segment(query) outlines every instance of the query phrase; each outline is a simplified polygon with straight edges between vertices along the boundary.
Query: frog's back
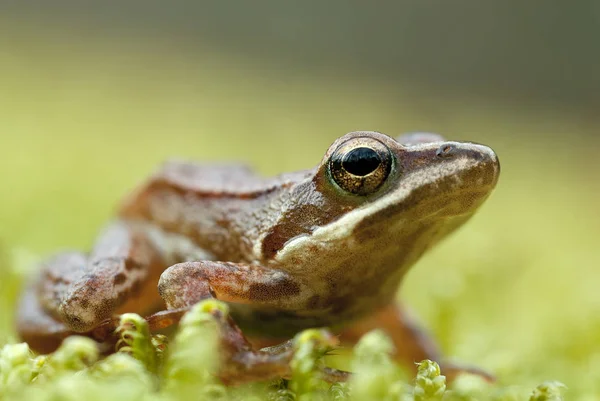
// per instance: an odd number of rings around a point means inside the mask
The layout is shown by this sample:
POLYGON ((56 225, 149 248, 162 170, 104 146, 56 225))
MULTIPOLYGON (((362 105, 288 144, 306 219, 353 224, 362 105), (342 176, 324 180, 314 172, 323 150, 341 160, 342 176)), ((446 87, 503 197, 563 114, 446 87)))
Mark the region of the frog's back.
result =
POLYGON ((205 164, 189 161, 173 160, 164 163, 161 167, 140 190, 145 190, 165 186, 184 192, 189 192, 201 197, 240 197, 245 199, 258 197, 276 190, 288 187, 309 176, 311 171, 302 171, 284 174, 272 177, 264 177, 259 175, 246 164, 205 164))
POLYGON ((258 175, 246 165, 239 164, 223 165, 214 165, 183 161, 171 161, 166 163, 143 185, 126 198, 119 211, 119 217, 129 220, 144 221, 168 232, 184 235, 220 260, 237 262, 252 261, 256 258, 253 248, 261 233, 261 228, 267 226, 272 215, 266 209, 276 203, 280 194, 308 175, 302 172, 266 178, 258 175))

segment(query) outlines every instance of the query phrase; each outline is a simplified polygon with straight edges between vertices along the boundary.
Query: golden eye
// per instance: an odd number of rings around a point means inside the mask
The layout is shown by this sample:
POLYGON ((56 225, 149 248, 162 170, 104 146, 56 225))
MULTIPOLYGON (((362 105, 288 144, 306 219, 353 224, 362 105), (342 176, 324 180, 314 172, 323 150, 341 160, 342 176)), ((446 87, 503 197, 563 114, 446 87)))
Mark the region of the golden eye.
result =
POLYGON ((373 193, 384 183, 390 172, 393 160, 391 153, 387 147, 377 140, 370 138, 352 138, 339 146, 332 155, 329 161, 329 171, 331 176, 337 185, 343 190, 356 195, 367 195, 373 193))

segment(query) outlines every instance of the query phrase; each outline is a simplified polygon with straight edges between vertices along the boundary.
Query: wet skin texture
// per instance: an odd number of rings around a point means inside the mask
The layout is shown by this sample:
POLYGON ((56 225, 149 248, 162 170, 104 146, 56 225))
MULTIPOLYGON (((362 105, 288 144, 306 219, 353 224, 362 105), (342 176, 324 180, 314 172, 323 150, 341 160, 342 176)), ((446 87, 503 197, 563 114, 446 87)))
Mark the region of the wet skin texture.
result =
MULTIPOLYGON (((397 358, 406 362, 408 367, 425 358, 440 360, 433 342, 409 320, 402 308, 395 304, 395 294, 406 272, 424 252, 468 220, 494 189, 501 169, 494 151, 483 145, 446 141, 436 134, 414 133, 395 139, 377 132, 352 132, 334 142, 315 169, 263 179, 244 166, 210 166, 178 161, 167 163, 123 203, 116 219, 104 229, 91 253, 65 252, 50 258, 24 292, 17 315, 18 332, 36 351, 52 352, 68 334, 81 333, 109 343, 115 313, 136 312, 147 316, 152 328, 161 328, 176 322, 189 307, 200 300, 213 297, 231 304, 232 317, 214 316, 221 323, 225 358, 221 378, 232 383, 287 375, 292 349, 288 346, 256 352, 240 330, 252 334, 254 346, 290 336, 308 327, 329 327, 345 341, 354 342, 365 332, 377 327, 385 328, 397 347, 397 358)), ((327 369, 326 378, 338 380, 346 375, 327 369)), ((451 376, 462 368, 446 365, 446 373, 451 376)))

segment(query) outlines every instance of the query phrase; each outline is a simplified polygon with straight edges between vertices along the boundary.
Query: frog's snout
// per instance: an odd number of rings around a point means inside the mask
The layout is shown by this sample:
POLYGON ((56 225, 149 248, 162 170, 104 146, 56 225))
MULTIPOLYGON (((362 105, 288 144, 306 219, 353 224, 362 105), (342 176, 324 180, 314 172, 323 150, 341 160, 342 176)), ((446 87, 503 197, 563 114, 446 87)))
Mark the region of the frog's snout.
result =
POLYGON ((440 158, 448 158, 464 156, 472 160, 493 164, 499 164, 497 156, 493 150, 487 146, 469 142, 465 143, 455 142, 443 142, 438 148, 435 155, 440 158))
POLYGON ((481 179, 477 181, 489 184, 493 188, 497 183, 500 171, 500 165, 499 160, 495 152, 490 147, 483 145, 472 143, 465 143, 461 145, 462 150, 455 149, 454 153, 465 153, 461 156, 465 157, 473 162, 473 169, 481 179))
POLYGON ((495 152, 487 146, 479 144, 467 142, 445 142, 438 145, 435 151, 435 157, 443 164, 449 163, 457 168, 454 176, 462 182, 467 182, 471 185, 494 187, 497 182, 500 170, 500 166, 498 158, 495 152))

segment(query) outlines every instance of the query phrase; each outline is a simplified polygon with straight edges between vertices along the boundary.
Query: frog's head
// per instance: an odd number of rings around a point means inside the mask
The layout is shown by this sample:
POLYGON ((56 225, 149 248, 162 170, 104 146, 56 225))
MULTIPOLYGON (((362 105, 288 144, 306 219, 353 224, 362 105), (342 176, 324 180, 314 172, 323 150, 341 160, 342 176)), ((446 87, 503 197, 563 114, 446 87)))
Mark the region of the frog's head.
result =
MULTIPOLYGON (((351 271, 353 265, 377 264, 383 265, 395 263, 395 267, 381 266, 399 270, 412 264, 425 250, 466 221, 490 194, 497 182, 500 169, 497 156, 489 147, 472 143, 444 141, 404 145, 389 136, 375 132, 352 132, 336 140, 330 147, 310 180, 296 188, 295 203, 287 217, 287 223, 301 221, 306 225, 308 221, 312 229, 290 238, 279 251, 276 258, 282 262, 316 257, 329 267, 351 271)), ((364 272, 365 266, 356 266, 364 272)))
POLYGON ((472 215, 491 192, 497 183, 500 167, 498 159, 493 150, 486 146, 467 142, 437 141, 405 145, 388 136, 375 132, 352 132, 334 142, 325 155, 315 176, 315 181, 329 202, 354 208, 329 224, 352 230, 357 235, 370 226, 376 225, 381 227, 401 221, 406 224, 414 224, 423 221, 432 221, 440 225, 472 215))

